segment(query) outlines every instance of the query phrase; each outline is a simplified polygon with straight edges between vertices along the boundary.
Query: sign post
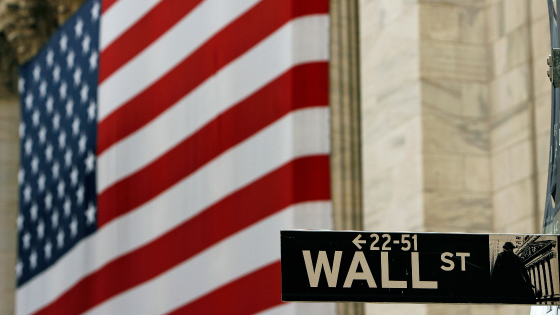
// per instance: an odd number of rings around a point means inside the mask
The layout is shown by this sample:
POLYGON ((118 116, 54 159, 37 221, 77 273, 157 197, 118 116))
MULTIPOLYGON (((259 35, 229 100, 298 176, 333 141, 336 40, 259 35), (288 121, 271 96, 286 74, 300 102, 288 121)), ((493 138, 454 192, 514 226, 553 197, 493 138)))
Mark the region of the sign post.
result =
POLYGON ((549 305, 560 305, 560 279, 558 253, 558 235, 481 234, 341 231, 281 231, 282 301, 328 302, 343 301, 359 302, 424 303, 542 304, 549 305))

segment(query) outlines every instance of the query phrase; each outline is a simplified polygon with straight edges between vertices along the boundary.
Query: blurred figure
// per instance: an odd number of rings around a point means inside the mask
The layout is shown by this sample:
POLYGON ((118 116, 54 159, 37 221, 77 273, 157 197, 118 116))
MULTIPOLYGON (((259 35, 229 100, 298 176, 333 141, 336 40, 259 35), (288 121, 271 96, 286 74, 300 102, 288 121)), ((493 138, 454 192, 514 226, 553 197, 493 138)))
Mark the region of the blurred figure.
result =
POLYGON ((512 250, 516 247, 510 242, 506 242, 503 246, 503 251, 498 255, 494 265, 493 272, 491 278, 491 283, 492 289, 496 296, 505 297, 512 297, 532 299, 536 298, 530 278, 525 266, 520 257, 516 255, 512 250))

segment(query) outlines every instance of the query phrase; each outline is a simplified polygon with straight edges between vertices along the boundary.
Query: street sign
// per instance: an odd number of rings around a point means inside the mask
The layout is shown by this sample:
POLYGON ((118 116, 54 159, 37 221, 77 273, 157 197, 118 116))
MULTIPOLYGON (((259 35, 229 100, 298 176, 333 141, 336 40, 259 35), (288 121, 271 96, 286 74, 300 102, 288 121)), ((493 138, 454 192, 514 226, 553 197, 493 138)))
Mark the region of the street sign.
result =
POLYGON ((450 233, 376 232, 354 231, 281 231, 282 301, 320 301, 433 303, 536 304, 560 305, 560 281, 557 235, 472 234, 450 233))

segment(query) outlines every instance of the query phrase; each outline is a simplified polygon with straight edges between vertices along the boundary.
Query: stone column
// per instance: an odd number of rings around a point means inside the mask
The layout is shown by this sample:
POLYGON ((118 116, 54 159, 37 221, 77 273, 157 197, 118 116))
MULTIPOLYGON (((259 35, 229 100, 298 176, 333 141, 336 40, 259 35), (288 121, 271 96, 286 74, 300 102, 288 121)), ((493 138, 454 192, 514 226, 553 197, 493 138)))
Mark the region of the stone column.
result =
MULTIPOLYGON (((358 16, 358 0, 330 0, 331 36, 330 59, 330 97, 331 119, 331 185, 334 221, 334 228, 341 230, 363 230, 362 219, 362 191, 361 168, 360 101, 360 94, 358 16)), ((337 308, 340 315, 362 315, 364 311, 363 303, 339 303, 337 308)))
MULTIPOLYGON (((510 0, 360 0, 360 39, 364 204, 364 228, 368 230, 460 232, 501 232, 530 233, 539 232, 543 214, 546 183, 550 113, 550 85, 545 74, 549 40, 546 1, 510 0)), ((529 313, 529 306, 404 305, 390 307, 367 304, 367 314, 476 314, 529 313)), ((534 281, 541 281, 541 274, 534 281)))
POLYGON ((0 314, 13 314, 14 310, 15 272, 17 237, 16 221, 18 206, 18 194, 17 173, 19 162, 19 139, 18 135, 19 113, 19 101, 16 90, 16 79, 14 75, 17 66, 10 46, 0 32, 0 314))
POLYGON ((537 290, 541 290, 540 281, 539 281, 537 265, 533 265, 531 268, 532 275, 533 279, 533 283, 537 289, 537 290))
MULTIPOLYGON (((423 182, 422 129, 422 108, 420 69, 419 5, 416 1, 394 0, 390 1, 372 0, 360 0, 360 52, 362 116, 362 144, 364 219, 364 229, 375 231, 425 231, 423 182)), ((366 305, 366 315, 376 314, 427 314, 428 305, 401 304, 370 304, 366 305)))
MULTIPOLYGON (((556 257, 552 257, 549 261, 550 270, 551 276, 553 279, 558 279, 560 276, 558 273, 558 261, 556 257)), ((556 297, 557 296, 560 294, 560 288, 556 287, 553 287, 553 293, 556 297)))
POLYGON ((541 284, 542 295, 545 296, 546 294, 546 283, 545 281, 543 269, 542 262, 539 262, 538 266, 539 273, 538 271, 539 277, 541 284))

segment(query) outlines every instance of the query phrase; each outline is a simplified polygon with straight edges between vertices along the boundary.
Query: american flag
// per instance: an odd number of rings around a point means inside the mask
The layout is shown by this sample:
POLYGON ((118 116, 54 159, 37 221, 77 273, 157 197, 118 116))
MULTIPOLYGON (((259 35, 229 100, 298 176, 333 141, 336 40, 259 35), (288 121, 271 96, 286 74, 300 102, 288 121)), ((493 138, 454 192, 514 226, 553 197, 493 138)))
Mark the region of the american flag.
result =
POLYGON ((22 102, 20 131, 21 143, 19 238, 16 305, 17 314, 285 314, 334 313, 333 304, 283 304, 280 300, 279 230, 293 228, 331 228, 331 214, 329 168, 328 47, 328 0, 90 0, 62 26, 35 58, 21 67, 19 87, 22 102))

